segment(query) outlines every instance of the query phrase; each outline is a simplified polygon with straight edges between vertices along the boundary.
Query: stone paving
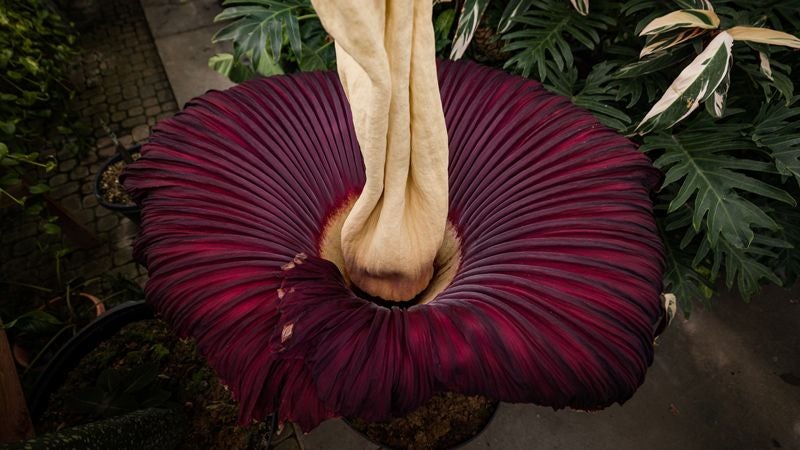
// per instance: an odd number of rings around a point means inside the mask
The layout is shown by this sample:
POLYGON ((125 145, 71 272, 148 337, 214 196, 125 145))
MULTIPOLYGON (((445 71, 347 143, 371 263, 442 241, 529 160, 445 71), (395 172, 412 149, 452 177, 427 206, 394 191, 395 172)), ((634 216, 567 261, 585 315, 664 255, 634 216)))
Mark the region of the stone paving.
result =
MULTIPOLYGON (((84 26, 78 42, 80 57, 73 77, 77 93, 75 105, 83 118, 91 125, 93 134, 92 143, 85 155, 77 156, 65 151, 57 152, 58 169, 49 179, 51 197, 74 216, 80 224, 97 237, 95 244, 81 247, 66 239, 67 245, 74 250, 62 260, 64 279, 80 276, 86 279, 103 274, 121 274, 140 283, 146 278, 145 270, 133 261, 131 244, 137 230, 130 220, 99 205, 93 193, 94 180, 101 164, 116 151, 103 126, 104 122, 118 136, 121 143, 128 146, 146 139, 152 126, 159 120, 173 115, 178 109, 140 4, 138 0, 99 0, 91 14, 94 19, 84 26)), ((0 210, 0 251, 3 279, 53 287, 55 265, 53 255, 39 249, 42 243, 52 242, 52 238, 43 235, 37 227, 37 221, 14 209, 0 210)))

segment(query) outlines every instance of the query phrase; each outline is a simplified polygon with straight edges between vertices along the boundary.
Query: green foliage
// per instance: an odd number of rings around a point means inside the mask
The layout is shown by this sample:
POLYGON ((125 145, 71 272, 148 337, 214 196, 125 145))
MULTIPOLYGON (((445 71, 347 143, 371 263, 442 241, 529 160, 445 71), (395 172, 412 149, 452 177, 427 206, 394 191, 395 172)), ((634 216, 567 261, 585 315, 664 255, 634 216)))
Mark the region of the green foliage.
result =
POLYGON ((489 0, 465 0, 460 10, 458 25, 453 39, 453 43, 450 55, 452 59, 457 59, 462 57, 466 51, 480 23, 482 17, 489 3, 489 0))
POLYGON ((226 0, 224 4, 226 8, 214 19, 218 22, 230 21, 214 35, 213 42, 232 41, 233 53, 216 54, 209 61, 209 67, 238 83, 259 75, 267 76, 300 70, 306 71, 325 70, 333 67, 335 60, 332 42, 327 36, 311 6, 309 0, 226 0))
POLYGON ((504 49, 512 54, 504 66, 520 72, 524 76, 530 76, 536 70, 539 79, 543 81, 548 77, 548 61, 554 62, 559 72, 573 67, 575 62, 575 52, 595 49, 600 42, 600 33, 616 23, 612 17, 604 14, 602 10, 592 11, 591 15, 583 16, 562 0, 532 0, 525 13, 511 18, 511 22, 518 24, 503 36, 509 43, 504 49))
MULTIPOLYGON (((800 193, 800 113, 793 80, 800 69, 800 52, 785 47, 735 39, 728 73, 718 70, 713 83, 697 84, 707 101, 706 108, 686 108, 655 125, 640 130, 647 136, 630 136, 666 175, 655 205, 667 256, 665 291, 675 293, 683 312, 688 314, 694 301, 708 302, 717 280, 738 291, 745 300, 757 292, 761 283, 791 283, 800 275, 800 216, 795 205, 800 193)), ((547 88, 567 96, 596 115, 601 122, 629 135, 679 76, 721 31, 737 26, 766 27, 796 35, 800 32, 800 1, 686 0, 655 2, 645 0, 593 1, 587 19, 570 12, 565 2, 554 0, 516 0, 507 2, 494 25, 507 44, 506 68, 544 81, 547 88), (712 9, 720 18, 719 28, 678 28, 642 37, 637 35, 655 19, 681 9, 712 9), (578 33, 567 32, 567 23, 579 28, 578 33), (643 48, 659 44, 642 58, 643 48)), ((677 111, 679 105, 667 105, 677 111)))
MULTIPOLYGON (((664 291, 674 292, 684 313, 688 314, 694 301, 708 302, 717 281, 737 290, 745 300, 757 292, 762 283, 790 283, 800 275, 800 217, 795 204, 800 195, 800 106, 793 81, 800 72, 800 52, 791 48, 800 42, 783 33, 800 34, 800 0, 676 0, 657 2, 649 0, 595 0, 591 2, 560 0, 484 0, 457 2, 458 11, 449 3, 436 4, 433 17, 439 55, 467 56, 486 63, 498 59, 484 53, 479 41, 487 27, 496 33, 491 39, 504 43, 505 60, 500 62, 506 70, 543 81, 546 87, 594 113, 602 123, 631 137, 665 174, 664 185, 655 200, 656 214, 668 257, 664 291), (773 46, 759 41, 750 28, 733 27, 767 27, 779 33, 772 33, 773 46), (719 57, 711 64, 698 56, 719 36, 709 52, 719 57), (673 12, 700 8, 704 13, 689 13, 703 24, 693 27, 694 18, 673 12), (631 135, 642 121, 638 131, 646 136, 631 135), (663 100, 657 111, 647 116, 663 100)), ((235 79, 245 79, 257 73, 250 56, 261 50, 284 71, 333 68, 334 57, 330 42, 306 0, 236 1, 228 5, 258 7, 264 11, 228 13, 228 17, 263 17, 281 25, 264 24, 258 38, 230 27, 237 53, 215 57, 212 64, 235 79), (300 24, 300 45, 292 41, 292 20, 278 14, 279 10, 294 15, 300 24), (306 49, 321 49, 315 66, 298 63, 306 49), (251 65, 244 73, 236 73, 238 65, 251 65)), ((255 31, 257 20, 253 18, 238 23, 255 31)))
POLYGON ((146 364, 128 370, 109 368, 101 372, 94 386, 86 388, 67 398, 67 406, 75 412, 88 414, 96 418, 114 416, 128 413, 142 409, 163 407, 171 396, 170 392, 158 387, 159 364, 146 364))
POLYGON ((706 237, 710 244, 716 246, 720 238, 737 248, 747 248, 755 238, 753 228, 779 229, 774 220, 756 204, 741 194, 746 193, 765 197, 795 205, 794 199, 785 191, 746 173, 762 173, 774 170, 773 164, 733 155, 753 153, 755 148, 752 142, 740 134, 741 123, 715 124, 707 120, 696 122, 680 133, 664 133, 647 136, 641 149, 644 153, 661 149, 661 154, 653 164, 666 173, 662 189, 676 190, 675 198, 668 204, 668 212, 673 212, 686 205, 692 199, 693 214, 691 225, 698 232, 704 224, 707 230, 706 237))
MULTIPOLYGON (((548 89, 559 94, 569 97, 573 103, 594 113, 598 120, 609 127, 621 130, 628 128, 631 123, 631 118, 619 108, 614 107, 613 103, 620 93, 620 85, 613 84, 614 78, 613 73, 617 68, 616 64, 606 61, 595 65, 584 80, 578 81, 578 68, 572 67, 560 76, 551 76, 545 84, 548 89)), ((549 63, 552 74, 557 72, 553 63, 549 63)))
MULTIPOLYGON (((28 214, 39 214, 44 207, 32 200, 50 189, 39 178, 57 167, 53 156, 41 156, 49 149, 71 149, 76 151, 81 144, 86 130, 69 106, 74 93, 67 83, 66 69, 75 55, 73 46, 75 39, 71 26, 50 3, 42 0, 6 0, 0 3, 0 196, 5 196, 21 206, 26 206, 28 214)), ((55 223, 45 223, 45 232, 58 234, 59 229, 55 223)))

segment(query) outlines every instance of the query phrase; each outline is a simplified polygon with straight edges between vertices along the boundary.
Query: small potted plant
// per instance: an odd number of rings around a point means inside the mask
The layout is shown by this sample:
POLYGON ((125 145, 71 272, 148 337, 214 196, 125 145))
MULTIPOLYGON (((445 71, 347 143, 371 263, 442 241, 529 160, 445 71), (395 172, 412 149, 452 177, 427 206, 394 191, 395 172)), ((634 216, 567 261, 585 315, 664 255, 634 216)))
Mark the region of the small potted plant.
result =
POLYGON ((123 186, 119 181, 119 177, 126 166, 139 158, 141 144, 139 143, 127 148, 121 144, 111 130, 105 126, 116 148, 116 153, 101 166, 96 176, 94 186, 94 192, 99 204, 108 209, 122 214, 135 223, 139 224, 139 208, 128 195, 123 186))

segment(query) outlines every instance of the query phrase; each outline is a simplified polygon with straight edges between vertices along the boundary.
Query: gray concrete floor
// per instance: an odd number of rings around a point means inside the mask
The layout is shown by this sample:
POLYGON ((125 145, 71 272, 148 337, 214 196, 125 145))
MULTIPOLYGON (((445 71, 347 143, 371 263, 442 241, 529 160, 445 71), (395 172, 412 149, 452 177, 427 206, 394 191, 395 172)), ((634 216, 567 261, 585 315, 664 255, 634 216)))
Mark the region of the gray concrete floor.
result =
MULTIPOLYGON (((691 450, 800 449, 800 285, 790 290, 770 286, 748 304, 729 294, 722 295, 711 310, 696 310, 688 321, 678 317, 660 339, 655 358, 644 384, 632 399, 621 406, 617 405, 600 412, 584 413, 565 410, 557 411, 532 405, 502 404, 490 426, 464 449, 616 449, 691 450)), ((378 448, 354 432, 339 420, 330 420, 300 439, 306 450, 364 450, 378 448)))
POLYGON ((221 10, 218 0, 141 0, 153 37, 178 105, 182 108, 185 103, 211 89, 225 89, 233 85, 228 79, 208 67, 208 59, 218 53, 231 51, 229 43, 213 44, 210 39, 222 25, 213 23, 213 19, 221 10))

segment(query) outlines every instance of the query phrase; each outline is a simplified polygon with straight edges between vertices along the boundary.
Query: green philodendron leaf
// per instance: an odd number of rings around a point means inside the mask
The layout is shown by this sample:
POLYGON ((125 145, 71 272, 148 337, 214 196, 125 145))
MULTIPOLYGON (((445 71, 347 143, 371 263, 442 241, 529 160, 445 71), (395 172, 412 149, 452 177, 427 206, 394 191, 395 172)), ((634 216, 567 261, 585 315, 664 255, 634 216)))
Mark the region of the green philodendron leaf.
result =
POLYGON ((702 273, 692 261, 693 254, 682 250, 668 236, 664 240, 665 245, 666 269, 664 275, 664 292, 672 293, 676 296, 679 307, 687 318, 691 313, 693 302, 707 303, 713 293, 713 286, 708 279, 708 275, 702 273))
POLYGON ((214 18, 214 22, 217 22, 235 19, 265 12, 265 6, 250 5, 248 6, 227 7, 214 18))
MULTIPOLYGON (((620 131, 627 129, 631 122, 631 118, 621 110, 615 106, 617 92, 617 88, 609 83, 615 80, 612 74, 616 68, 615 63, 603 62, 593 67, 592 71, 588 74, 580 89, 576 89, 577 79, 577 69, 573 67, 567 73, 560 77, 552 77, 545 85, 548 89, 570 98, 574 104, 587 109, 593 113, 602 124, 620 131)), ((552 67, 554 73, 556 68, 552 67)))
POLYGON ((19 333, 39 335, 47 335, 56 332, 64 325, 63 322, 51 314, 40 310, 32 310, 3 325, 4 329, 13 329, 19 333))
POLYGON ((646 137, 641 149, 646 152, 663 151, 653 164, 666 173, 662 188, 676 184, 678 188, 676 196, 669 204, 669 211, 675 211, 687 204, 693 207, 692 227, 699 232, 704 224, 707 230, 706 237, 712 247, 716 247, 721 237, 736 248, 747 248, 755 237, 754 228, 779 229, 773 219, 759 206, 740 194, 744 192, 794 205, 796 201, 785 191, 743 172, 771 172, 771 164, 732 155, 754 149, 752 143, 740 134, 741 125, 707 124, 703 123, 677 134, 662 133, 646 137))
POLYGON ((305 46, 298 61, 299 66, 302 71, 321 71, 327 69, 327 64, 324 58, 319 53, 319 52, 305 46))
POLYGON ((447 9, 439 14, 434 21, 434 29, 436 40, 436 51, 439 51, 450 42, 449 36, 455 17, 455 9, 447 9))
POLYGON ((794 177, 800 186, 800 107, 788 107, 780 102, 779 104, 765 104, 759 112, 756 118, 756 123, 751 136, 754 142, 760 147, 767 149, 775 164, 776 168, 780 174, 794 177))
POLYGON ((299 22, 297 16, 288 13, 284 15, 284 21, 289 42, 290 45, 295 56, 302 54, 302 41, 299 22))
POLYGON ((281 22, 276 20, 272 21, 266 22, 266 31, 267 39, 271 52, 270 57, 276 62, 280 61, 282 45, 283 33, 282 28, 283 26, 281 22))
POLYGON ((255 71, 259 74, 265 76, 279 75, 284 73, 282 67, 276 62, 272 58, 264 49, 258 59, 254 58, 255 66, 255 71))
POLYGON ((725 283, 728 288, 736 286, 743 299, 747 301, 760 290, 760 283, 763 278, 779 286, 782 285, 782 281, 766 263, 778 257, 774 250, 780 248, 787 248, 792 246, 778 239, 774 239, 763 236, 756 236, 749 248, 738 248, 723 240, 713 251, 715 263, 713 277, 720 270, 720 266, 724 267, 725 273, 725 283))
POLYGON ((778 232, 778 237, 791 244, 791 248, 782 248, 778 250, 778 256, 775 261, 775 271, 781 278, 786 286, 792 285, 797 281, 800 276, 800 233, 800 211, 796 208, 790 207, 787 205, 776 203, 773 207, 773 216, 782 229, 778 232))
POLYGON ((253 70, 263 75, 282 73, 282 69, 277 72, 275 67, 281 59, 285 32, 295 58, 299 59, 303 48, 298 15, 304 11, 309 11, 313 15, 310 5, 307 1, 296 0, 273 1, 227 1, 225 5, 240 5, 238 6, 229 6, 216 16, 215 21, 235 20, 221 29, 212 38, 213 42, 232 40, 234 44, 234 61, 241 61, 242 57, 249 57, 253 70), (262 61, 263 55, 269 55, 269 61, 262 61))
POLYGON ((9 151, 7 145, 4 143, 0 142, 0 159, 2 159, 6 157, 9 153, 9 151))
POLYGON ((690 65, 686 67, 666 90, 663 96, 650 110, 642 120, 636 130, 642 135, 658 129, 664 129, 672 127, 690 114, 703 102, 714 95, 717 89, 729 75, 732 63, 732 37, 725 32, 721 32, 694 60, 690 65))
POLYGON ((450 59, 456 60, 461 58, 466 51, 480 23, 480 21, 489 3, 489 0, 465 0, 461 9, 457 26, 451 50, 450 59))
POLYGON ((525 13, 514 16, 512 20, 517 26, 511 31, 503 35, 503 39, 509 43, 502 49, 512 55, 506 62, 504 67, 517 69, 523 76, 538 75, 539 81, 545 81, 552 73, 547 66, 553 62, 561 73, 574 65, 574 51, 579 51, 582 47, 593 49, 601 42, 600 33, 616 22, 614 18, 598 11, 583 17, 563 0, 530 0, 530 7, 525 13))
POLYGON ((220 53, 222 54, 217 54, 209 58, 208 63, 208 67, 223 75, 227 77, 232 69, 234 62, 234 55, 227 53, 220 53))

